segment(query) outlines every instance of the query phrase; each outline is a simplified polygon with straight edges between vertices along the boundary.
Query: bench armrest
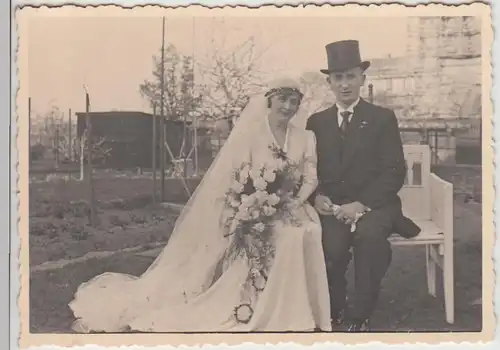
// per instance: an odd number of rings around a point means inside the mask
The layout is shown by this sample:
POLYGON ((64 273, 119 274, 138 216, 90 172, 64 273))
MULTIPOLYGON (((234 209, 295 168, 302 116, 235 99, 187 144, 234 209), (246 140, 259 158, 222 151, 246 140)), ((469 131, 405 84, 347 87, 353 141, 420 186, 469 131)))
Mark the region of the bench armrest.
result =
POLYGON ((430 193, 430 211, 431 219, 438 227, 442 229, 445 236, 445 242, 451 240, 451 244, 453 241, 453 223, 454 217, 453 210, 454 206, 453 193, 453 184, 440 178, 432 172, 429 179, 430 193))

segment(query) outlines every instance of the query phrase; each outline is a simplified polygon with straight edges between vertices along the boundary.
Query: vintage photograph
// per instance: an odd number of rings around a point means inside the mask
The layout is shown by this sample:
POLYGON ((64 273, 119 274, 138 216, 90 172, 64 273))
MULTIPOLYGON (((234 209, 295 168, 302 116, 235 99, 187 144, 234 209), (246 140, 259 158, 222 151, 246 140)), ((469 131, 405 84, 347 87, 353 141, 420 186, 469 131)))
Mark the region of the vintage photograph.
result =
POLYGON ((20 183, 25 232, 20 232, 22 265, 20 305, 25 305, 21 328, 26 338, 52 334, 51 340, 80 336, 79 344, 97 343, 91 335, 115 337, 117 344, 126 335, 211 333, 332 335, 330 341, 355 333, 394 334, 422 333, 471 334, 493 331, 491 252, 493 238, 492 213, 491 86, 491 21, 488 5, 474 4, 460 7, 359 6, 230 8, 214 9, 195 7, 168 9, 155 6, 125 10, 118 7, 82 8, 21 8, 17 14, 19 40, 18 63, 20 87, 16 103, 20 122, 20 183))

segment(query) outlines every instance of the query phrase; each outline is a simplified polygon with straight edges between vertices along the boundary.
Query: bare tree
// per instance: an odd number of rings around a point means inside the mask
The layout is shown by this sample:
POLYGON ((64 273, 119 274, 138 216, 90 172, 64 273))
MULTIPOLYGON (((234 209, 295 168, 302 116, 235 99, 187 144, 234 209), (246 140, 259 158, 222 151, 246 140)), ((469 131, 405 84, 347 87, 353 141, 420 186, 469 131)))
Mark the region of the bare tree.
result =
POLYGON ((42 135, 43 143, 48 147, 52 149, 56 148, 57 134, 63 122, 63 114, 57 106, 50 106, 49 110, 42 118, 43 121, 39 131, 42 135))
POLYGON ((232 47, 226 45, 224 34, 216 37, 220 42, 215 42, 215 37, 213 37, 210 45, 210 49, 204 62, 199 64, 202 80, 203 78, 203 92, 205 96, 204 107, 206 116, 215 119, 220 119, 229 118, 240 113, 242 109, 247 103, 250 96, 262 88, 264 73, 260 69, 262 58, 267 49, 258 50, 255 37, 251 35, 245 40, 232 47))
POLYGON ((105 137, 100 137, 89 142, 88 138, 87 129, 85 129, 80 139, 80 180, 84 180, 84 165, 90 155, 93 163, 100 163, 105 162, 107 158, 111 155, 112 148, 107 145, 107 141, 105 137))
POLYGON ((57 143, 57 152, 59 155, 59 160, 63 162, 69 162, 78 158, 77 139, 75 136, 70 141, 69 137, 66 124, 62 124, 59 132, 58 133, 57 140, 56 145, 57 143), (72 154, 70 156, 70 150, 72 154))
POLYGON ((50 151, 54 157, 56 162, 56 166, 58 166, 60 162, 66 162, 72 159, 77 159, 77 150, 75 146, 77 142, 76 133, 76 123, 69 123, 69 121, 57 106, 51 106, 49 110, 45 115, 34 118, 32 125, 32 134, 36 141, 35 143, 38 148, 42 147, 50 151), (70 144, 72 154, 70 156, 70 144))
POLYGON ((55 163, 55 167, 59 166, 59 161, 65 161, 68 155, 68 152, 60 152, 68 147, 66 146, 69 142, 67 133, 69 126, 64 119, 64 115, 57 106, 52 105, 44 115, 40 116, 40 115, 32 121, 32 130, 31 134, 37 139, 36 145, 38 149, 42 148, 51 152, 55 163))
MULTIPOLYGON (((201 94, 195 94, 194 77, 194 73, 192 57, 180 54, 173 45, 168 45, 165 50, 164 61, 165 72, 164 79, 164 103, 166 111, 166 119, 177 120, 184 118, 188 112, 198 110, 201 104, 202 98, 201 94)), ((153 57, 154 64, 154 68, 152 72, 152 79, 144 81, 139 88, 141 95, 148 100, 151 106, 159 106, 161 99, 161 80, 162 72, 161 55, 153 57)))
POLYGON ((328 85, 324 75, 320 73, 312 72, 307 72, 302 74, 299 80, 302 87, 302 91, 304 94, 302 105, 303 110, 310 115, 311 114, 330 107, 333 103, 335 99, 333 93, 328 85))

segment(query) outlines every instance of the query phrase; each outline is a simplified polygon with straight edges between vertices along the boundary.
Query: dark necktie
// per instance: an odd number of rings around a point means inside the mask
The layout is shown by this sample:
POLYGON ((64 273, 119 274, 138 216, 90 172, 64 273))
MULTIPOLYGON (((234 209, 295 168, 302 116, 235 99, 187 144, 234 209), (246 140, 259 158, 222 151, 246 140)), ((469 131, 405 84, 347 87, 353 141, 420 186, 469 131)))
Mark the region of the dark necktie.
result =
POLYGON ((352 112, 348 111, 344 111, 340 113, 342 120, 340 127, 340 130, 342 137, 345 137, 347 129, 349 123, 349 119, 352 114, 352 112))

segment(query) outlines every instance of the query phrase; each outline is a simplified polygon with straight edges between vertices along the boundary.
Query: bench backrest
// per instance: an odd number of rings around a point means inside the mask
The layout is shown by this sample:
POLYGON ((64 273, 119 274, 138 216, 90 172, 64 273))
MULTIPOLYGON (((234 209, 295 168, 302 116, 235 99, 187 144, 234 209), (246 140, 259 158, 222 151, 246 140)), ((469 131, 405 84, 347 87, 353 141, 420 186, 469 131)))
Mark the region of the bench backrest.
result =
POLYGON ((403 145, 407 169, 407 174, 404 185, 399 194, 401 198, 403 207, 403 213, 413 219, 427 220, 431 217, 430 200, 430 187, 429 183, 430 173, 430 149, 428 145, 403 145))

